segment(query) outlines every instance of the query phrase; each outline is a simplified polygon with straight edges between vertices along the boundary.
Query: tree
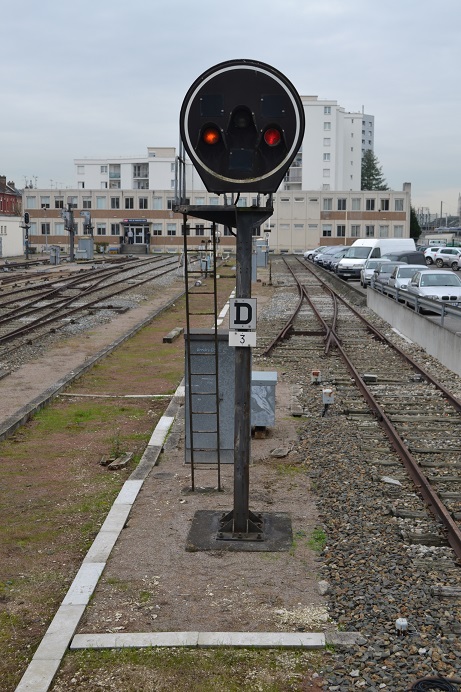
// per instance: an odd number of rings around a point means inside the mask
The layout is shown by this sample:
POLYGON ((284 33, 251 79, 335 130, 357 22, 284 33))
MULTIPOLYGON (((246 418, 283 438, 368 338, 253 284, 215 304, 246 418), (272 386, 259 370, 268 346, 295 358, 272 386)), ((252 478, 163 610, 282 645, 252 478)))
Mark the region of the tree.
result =
POLYGON ((361 174, 361 190, 385 190, 389 189, 383 176, 381 167, 377 158, 372 150, 366 150, 362 157, 361 174))
POLYGON ((410 206, 410 238, 414 238, 416 242, 421 234, 421 230, 420 226, 414 207, 410 206))

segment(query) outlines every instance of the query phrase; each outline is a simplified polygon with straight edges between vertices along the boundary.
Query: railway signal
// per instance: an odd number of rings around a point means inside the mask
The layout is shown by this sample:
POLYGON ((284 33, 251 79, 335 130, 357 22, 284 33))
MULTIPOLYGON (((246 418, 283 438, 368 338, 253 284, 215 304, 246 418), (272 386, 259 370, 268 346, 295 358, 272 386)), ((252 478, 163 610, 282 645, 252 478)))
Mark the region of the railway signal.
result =
POLYGON ((241 59, 224 62, 209 69, 194 82, 185 96, 180 113, 180 133, 185 148, 208 191, 216 193, 249 191, 269 194, 276 191, 302 143, 305 122, 303 105, 297 91, 288 79, 276 69, 262 62, 241 59))

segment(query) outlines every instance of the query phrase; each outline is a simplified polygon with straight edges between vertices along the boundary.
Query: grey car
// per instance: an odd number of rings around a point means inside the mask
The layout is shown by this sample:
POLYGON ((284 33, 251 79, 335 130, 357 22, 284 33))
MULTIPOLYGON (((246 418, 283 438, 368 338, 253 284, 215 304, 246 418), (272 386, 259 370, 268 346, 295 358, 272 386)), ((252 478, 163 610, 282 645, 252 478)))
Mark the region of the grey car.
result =
POLYGON ((389 279, 388 284, 390 286, 397 289, 405 289, 411 279, 416 272, 419 271, 430 270, 426 265, 409 265, 404 265, 395 267, 389 279))
POLYGON ((394 269, 398 266, 405 265, 405 263, 399 262, 381 262, 379 266, 374 270, 371 281, 371 286, 378 289, 382 291, 384 286, 388 284, 389 279, 394 269))
POLYGON ((365 288, 370 285, 372 277, 374 272, 381 264, 381 263, 391 261, 378 258, 373 259, 369 259, 365 262, 364 266, 361 270, 360 275, 360 285, 365 288))

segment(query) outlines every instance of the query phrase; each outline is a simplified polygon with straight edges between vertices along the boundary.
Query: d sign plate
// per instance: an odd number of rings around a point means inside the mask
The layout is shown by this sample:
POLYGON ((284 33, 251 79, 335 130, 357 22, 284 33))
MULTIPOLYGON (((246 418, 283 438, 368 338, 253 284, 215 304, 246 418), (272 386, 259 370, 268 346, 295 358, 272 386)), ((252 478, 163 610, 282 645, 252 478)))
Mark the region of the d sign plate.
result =
POLYGON ((229 322, 229 329, 233 331, 256 331, 256 317, 257 319, 256 307, 257 299, 247 298, 242 298, 238 299, 230 299, 229 322))

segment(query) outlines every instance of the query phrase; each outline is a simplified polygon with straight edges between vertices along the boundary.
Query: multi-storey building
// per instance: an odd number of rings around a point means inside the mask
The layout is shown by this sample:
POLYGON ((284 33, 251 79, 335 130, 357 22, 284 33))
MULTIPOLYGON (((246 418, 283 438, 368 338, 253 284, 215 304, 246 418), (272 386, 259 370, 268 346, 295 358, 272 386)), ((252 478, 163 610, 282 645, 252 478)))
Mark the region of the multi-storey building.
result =
MULTIPOLYGON (((29 189, 24 190, 24 209, 30 213, 30 241, 40 253, 50 244, 67 245, 69 241, 60 212, 70 204, 74 210, 77 237, 84 234, 82 211, 91 211, 95 242, 117 249, 125 240, 129 229, 133 232, 135 245, 148 245, 153 252, 180 251, 183 244, 183 216, 173 211, 175 201, 174 190, 85 189, 78 188, 66 190, 50 189, 45 190, 29 189)), ((269 245, 274 252, 301 252, 307 248, 322 244, 350 244, 359 237, 409 237, 409 230, 411 185, 406 182, 401 191, 279 191, 274 196, 274 214, 257 233, 270 232, 269 245)), ((188 244, 195 247, 210 236, 210 224, 197 218, 188 217, 186 233, 188 244)), ((217 205, 223 202, 218 196, 202 190, 190 191, 189 198, 191 205, 217 205)), ((235 238, 227 228, 218 227, 223 248, 234 249, 235 238)), ((237 203, 242 206, 256 205, 256 197, 242 195, 237 203)))

